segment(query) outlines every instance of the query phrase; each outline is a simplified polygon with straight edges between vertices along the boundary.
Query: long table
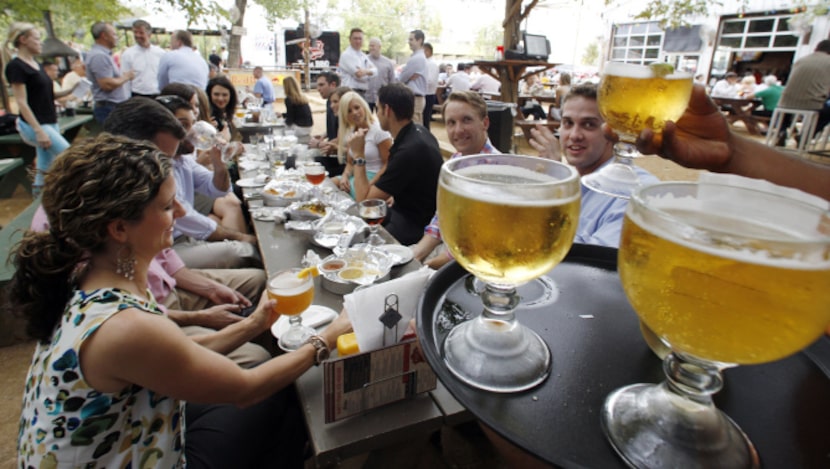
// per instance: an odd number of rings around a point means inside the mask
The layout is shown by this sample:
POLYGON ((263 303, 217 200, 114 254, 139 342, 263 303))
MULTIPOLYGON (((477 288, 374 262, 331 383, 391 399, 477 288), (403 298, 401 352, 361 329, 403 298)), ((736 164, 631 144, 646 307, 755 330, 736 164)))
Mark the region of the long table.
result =
MULTIPOLYGON (((418 395, 414 398, 371 410, 365 414, 329 424, 324 424, 323 381, 322 367, 313 367, 298 379, 295 384, 302 407, 317 467, 333 466, 349 457, 372 451, 386 452, 386 458, 390 454, 404 453, 403 448, 410 449, 420 443, 426 444, 431 434, 440 429, 442 425, 455 425, 473 419, 472 415, 454 399, 439 381, 435 391, 418 395), (389 451, 394 445, 402 445, 402 449, 389 451)), ((281 269, 299 266, 305 253, 310 249, 322 257, 329 255, 330 251, 311 243, 311 234, 300 231, 286 230, 281 223, 254 220, 254 226, 266 270, 269 274, 281 269)), ((323 289, 318 277, 315 281, 314 303, 332 308, 336 311, 342 310, 342 296, 323 289)), ((390 277, 395 278, 419 268, 421 264, 414 260, 409 263, 392 269, 390 277)), ((395 243, 394 239, 384 230, 380 232, 388 242, 395 243)))

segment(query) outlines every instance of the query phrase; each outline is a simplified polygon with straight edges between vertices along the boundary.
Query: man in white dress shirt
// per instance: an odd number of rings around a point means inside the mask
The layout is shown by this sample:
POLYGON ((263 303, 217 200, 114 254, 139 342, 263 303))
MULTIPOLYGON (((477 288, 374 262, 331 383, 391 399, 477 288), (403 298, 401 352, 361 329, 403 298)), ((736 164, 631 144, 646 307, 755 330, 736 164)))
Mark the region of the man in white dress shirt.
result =
POLYGON ((425 56, 427 60, 427 86, 425 98, 425 106, 423 114, 423 124, 428 130, 430 127, 430 123, 432 119, 433 109, 438 102, 436 94, 438 84, 439 70, 439 65, 432 59, 433 51, 433 46, 429 43, 425 43, 423 48, 425 56))
POLYGON ((369 86, 369 82, 371 78, 377 71, 373 63, 369 58, 362 50, 364 35, 363 31, 359 28, 354 28, 350 31, 349 40, 350 44, 341 55, 338 67, 341 73, 341 79, 342 85, 350 88, 359 94, 365 99, 369 86))
POLYGON ((152 32, 152 27, 147 21, 139 19, 134 22, 132 27, 136 44, 125 50, 121 56, 121 67, 123 72, 133 70, 136 76, 130 83, 132 96, 156 97, 160 90, 158 80, 158 70, 161 57, 166 53, 163 49, 150 43, 150 39, 152 32))
POLYGON ((412 121, 417 123, 423 125, 423 113, 425 106, 425 97, 427 90, 427 61, 423 50, 423 46, 425 38, 423 31, 419 30, 415 30, 410 33, 408 40, 409 46, 413 53, 400 74, 399 80, 410 88, 414 96, 414 113, 412 121))

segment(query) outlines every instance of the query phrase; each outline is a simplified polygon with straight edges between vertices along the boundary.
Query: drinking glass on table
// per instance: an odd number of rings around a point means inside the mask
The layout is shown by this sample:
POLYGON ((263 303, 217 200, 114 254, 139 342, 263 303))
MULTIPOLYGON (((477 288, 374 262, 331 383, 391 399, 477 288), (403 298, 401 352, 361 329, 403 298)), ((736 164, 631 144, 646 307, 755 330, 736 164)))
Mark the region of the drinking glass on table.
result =
POLYGON ((589 189, 618 198, 628 198, 641 182, 635 170, 632 158, 640 156, 635 145, 637 136, 646 128, 650 128, 657 134, 661 133, 667 120, 677 121, 687 107, 693 86, 692 73, 674 71, 670 64, 657 63, 646 66, 616 62, 610 62, 605 65, 597 99, 600 113, 607 123, 619 136, 619 141, 614 146, 614 160, 597 171, 582 177, 581 182, 589 189))
POLYGON ((555 161, 520 155, 476 155, 453 159, 443 164, 439 177, 438 214, 442 237, 447 247, 461 266, 485 283, 485 288, 479 293, 485 306, 482 315, 453 327, 442 347, 443 357, 450 371, 470 386, 496 392, 515 392, 530 389, 545 380, 550 373, 552 358, 548 347, 538 334, 516 321, 515 312, 520 300, 515 288, 545 274, 562 260, 571 247, 579 219, 580 191, 578 174, 574 168, 555 161))
POLYGON ((830 319, 830 225, 830 212, 782 193, 708 183, 662 183, 639 189, 629 201, 622 231, 618 265, 623 288, 642 322, 673 349, 662 365, 668 379, 660 384, 637 384, 618 389, 608 396, 601 414, 604 431, 619 455, 632 467, 759 467, 759 457, 752 444, 734 421, 714 407, 712 397, 723 385, 722 369, 741 364, 757 364, 775 361, 797 352, 821 336, 830 319))
POLYGON ((282 270, 269 277, 267 288, 269 298, 278 301, 275 307, 277 314, 289 316, 289 328, 279 336, 278 346, 285 351, 292 351, 301 347, 307 339, 316 334, 315 330, 302 324, 301 314, 312 304, 314 293, 313 275, 306 269, 292 268, 290 269, 282 270))
POLYGON ((326 175, 325 168, 320 163, 312 162, 303 164, 303 170, 307 181, 312 184, 315 197, 320 198, 319 189, 319 185, 325 181, 326 175))
POLYGON ((386 243, 378 233, 379 228, 386 216, 387 212, 387 205, 384 199, 368 199, 358 203, 358 215, 369 225, 370 231, 370 235, 366 242, 370 246, 379 246, 386 243))

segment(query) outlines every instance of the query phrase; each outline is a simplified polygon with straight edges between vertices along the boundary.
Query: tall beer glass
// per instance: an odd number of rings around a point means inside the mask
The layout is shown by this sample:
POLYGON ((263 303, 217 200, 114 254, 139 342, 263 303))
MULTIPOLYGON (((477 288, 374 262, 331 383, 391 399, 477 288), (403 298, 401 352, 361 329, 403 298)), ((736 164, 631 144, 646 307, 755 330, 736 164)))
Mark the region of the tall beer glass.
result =
POLYGON ((280 271, 269 277, 267 288, 269 298, 276 300, 276 312, 282 315, 289 316, 289 328, 279 336, 278 346, 285 351, 292 351, 301 347, 307 339, 316 334, 315 330, 302 324, 301 314, 312 304, 314 293, 313 274, 298 276, 302 269, 294 268, 280 271))
POLYGON ((589 189, 619 198, 628 198, 640 182, 631 159, 639 155, 634 144, 639 134, 648 127, 657 134, 661 133, 667 120, 676 121, 687 108, 693 86, 692 73, 674 72, 669 64, 656 64, 649 66, 612 62, 605 65, 598 93, 599 110, 605 121, 619 135, 619 142, 614 145, 615 159, 599 170, 583 177, 581 182, 589 189))
POLYGON ((721 370, 729 366, 770 362, 791 355, 820 337, 830 318, 830 211, 794 197, 792 192, 748 189, 709 183, 662 183, 637 190, 628 205, 619 252, 619 270, 624 290, 641 320, 673 349, 663 362, 667 380, 661 384, 636 384, 614 391, 606 400, 602 414, 603 428, 618 453, 633 467, 757 467, 760 459, 749 439, 731 419, 714 407, 711 396, 722 388, 721 370))
POLYGON ((457 261, 486 285, 481 295, 484 305, 483 313, 478 317, 458 325, 448 335, 441 350, 449 369, 468 385, 495 392, 514 392, 531 388, 544 381, 551 369, 551 354, 547 345, 537 334, 516 321, 514 312, 519 302, 516 287, 543 275, 559 263, 571 247, 578 222, 580 190, 576 171, 571 167, 556 162, 535 157, 514 155, 475 155, 451 160, 443 164, 439 178, 438 213, 443 240, 457 261))

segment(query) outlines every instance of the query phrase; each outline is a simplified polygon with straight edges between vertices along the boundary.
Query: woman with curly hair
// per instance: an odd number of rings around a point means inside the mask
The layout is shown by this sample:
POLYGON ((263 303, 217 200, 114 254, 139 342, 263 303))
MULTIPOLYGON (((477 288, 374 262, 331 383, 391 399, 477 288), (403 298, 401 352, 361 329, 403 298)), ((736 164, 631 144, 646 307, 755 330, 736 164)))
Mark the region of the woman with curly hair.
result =
POLYGON ((265 467, 277 460, 289 467, 301 467, 303 457, 302 417, 286 387, 315 363, 319 347, 335 345, 336 337, 350 329, 343 314, 318 337, 323 343, 303 345, 299 350, 276 357, 252 369, 242 369, 224 355, 250 336, 267 330, 275 318, 274 303, 263 296, 254 314, 218 332, 223 337, 208 348, 187 337, 161 310, 147 288, 148 263, 162 250, 172 246, 173 223, 184 212, 176 200, 176 185, 168 158, 152 144, 104 134, 73 146, 56 159, 45 179, 43 205, 51 228, 45 232, 27 232, 12 254, 16 269, 8 295, 10 310, 22 313, 28 319, 28 332, 38 341, 26 381, 18 441, 19 467, 183 467, 186 453, 187 467, 265 467))

